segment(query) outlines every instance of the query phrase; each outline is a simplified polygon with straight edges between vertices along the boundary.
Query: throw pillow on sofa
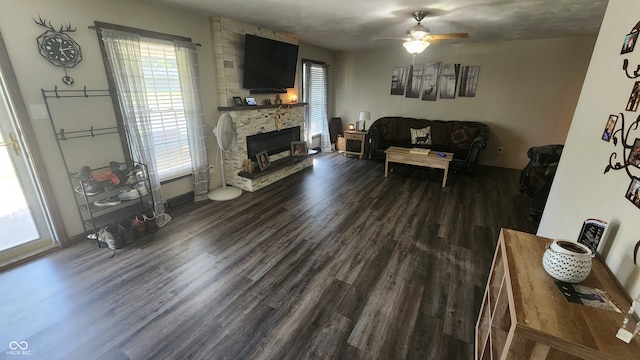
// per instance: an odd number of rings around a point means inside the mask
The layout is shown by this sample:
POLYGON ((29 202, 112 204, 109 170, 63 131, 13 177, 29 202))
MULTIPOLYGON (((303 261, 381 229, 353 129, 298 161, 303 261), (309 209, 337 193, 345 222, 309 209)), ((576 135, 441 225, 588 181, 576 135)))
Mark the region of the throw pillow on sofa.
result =
POLYGON ((432 145, 431 132, 431 128, 432 127, 428 126, 424 128, 418 129, 410 128, 411 136, 411 145, 432 145))
POLYGON ((467 126, 457 121, 453 127, 450 134, 450 145, 460 148, 465 149, 469 149, 473 140, 478 133, 479 129, 471 126, 467 126))

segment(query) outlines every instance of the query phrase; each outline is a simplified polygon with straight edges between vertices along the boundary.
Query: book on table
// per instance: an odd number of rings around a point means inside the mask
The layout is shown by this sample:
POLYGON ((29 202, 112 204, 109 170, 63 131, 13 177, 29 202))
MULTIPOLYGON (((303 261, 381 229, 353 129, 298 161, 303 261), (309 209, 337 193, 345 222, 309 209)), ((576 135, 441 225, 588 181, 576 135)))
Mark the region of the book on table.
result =
POLYGON ((429 154, 430 150, 431 149, 419 148, 415 147, 410 149, 410 153, 413 153, 426 154, 424 155, 429 154))

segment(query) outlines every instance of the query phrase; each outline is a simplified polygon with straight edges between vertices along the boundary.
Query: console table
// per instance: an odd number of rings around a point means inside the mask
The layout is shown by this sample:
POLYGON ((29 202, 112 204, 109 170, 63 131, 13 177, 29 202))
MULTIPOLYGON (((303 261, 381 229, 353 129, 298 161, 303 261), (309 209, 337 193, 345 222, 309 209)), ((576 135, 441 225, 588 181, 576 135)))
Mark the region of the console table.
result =
POLYGON ((580 285, 601 289, 608 293, 621 309, 620 313, 568 302, 556 287, 553 279, 545 271, 542 265, 542 258, 546 245, 553 240, 511 230, 501 229, 476 328, 475 359, 482 359, 636 359, 640 358, 640 338, 636 337, 628 345, 615 337, 630 303, 607 269, 599 259, 594 259, 591 274, 580 285))

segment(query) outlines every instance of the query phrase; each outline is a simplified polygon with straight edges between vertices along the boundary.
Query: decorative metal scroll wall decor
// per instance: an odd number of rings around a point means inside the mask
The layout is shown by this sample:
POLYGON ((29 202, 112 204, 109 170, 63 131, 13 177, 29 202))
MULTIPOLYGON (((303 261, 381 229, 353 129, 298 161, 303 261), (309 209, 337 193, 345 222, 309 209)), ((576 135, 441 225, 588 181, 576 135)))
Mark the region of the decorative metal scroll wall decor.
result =
MULTIPOLYGON (((604 170, 605 174, 611 170, 624 170, 631 181, 624 197, 631 201, 636 207, 640 208, 640 179, 631 172, 631 167, 640 168, 640 138, 636 138, 632 136, 638 129, 640 125, 640 116, 627 125, 624 114, 621 112, 618 119, 615 115, 611 115, 608 122, 608 126, 612 123, 611 127, 616 127, 616 122, 622 125, 617 129, 605 129, 605 134, 609 131, 610 137, 603 135, 603 140, 608 141, 612 139, 615 147, 620 143, 622 147, 622 161, 618 159, 619 150, 613 151, 609 157, 609 161, 604 170), (612 117, 619 121, 611 121, 612 117)), ((623 55, 633 52, 640 33, 640 23, 639 21, 625 37, 620 54, 623 55)), ((635 81, 625 110, 636 112, 640 101, 640 81, 635 81)), ((632 80, 640 77, 640 65, 637 66, 635 71, 629 73, 629 59, 623 59, 622 69, 627 77, 632 80)))

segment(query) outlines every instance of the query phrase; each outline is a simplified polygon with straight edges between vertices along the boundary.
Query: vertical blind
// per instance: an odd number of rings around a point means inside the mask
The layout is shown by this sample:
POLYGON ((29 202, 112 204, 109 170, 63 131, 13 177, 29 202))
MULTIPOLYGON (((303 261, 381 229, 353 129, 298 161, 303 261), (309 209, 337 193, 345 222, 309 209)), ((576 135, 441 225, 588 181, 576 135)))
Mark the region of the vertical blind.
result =
POLYGON ((140 46, 142 61, 142 68, 146 90, 147 104, 150 117, 155 156, 157 163, 157 169, 160 180, 166 180, 184 175, 191 174, 192 170, 185 109, 183 102, 175 50, 173 44, 169 43, 165 44, 161 43, 145 41, 141 39, 140 46))

